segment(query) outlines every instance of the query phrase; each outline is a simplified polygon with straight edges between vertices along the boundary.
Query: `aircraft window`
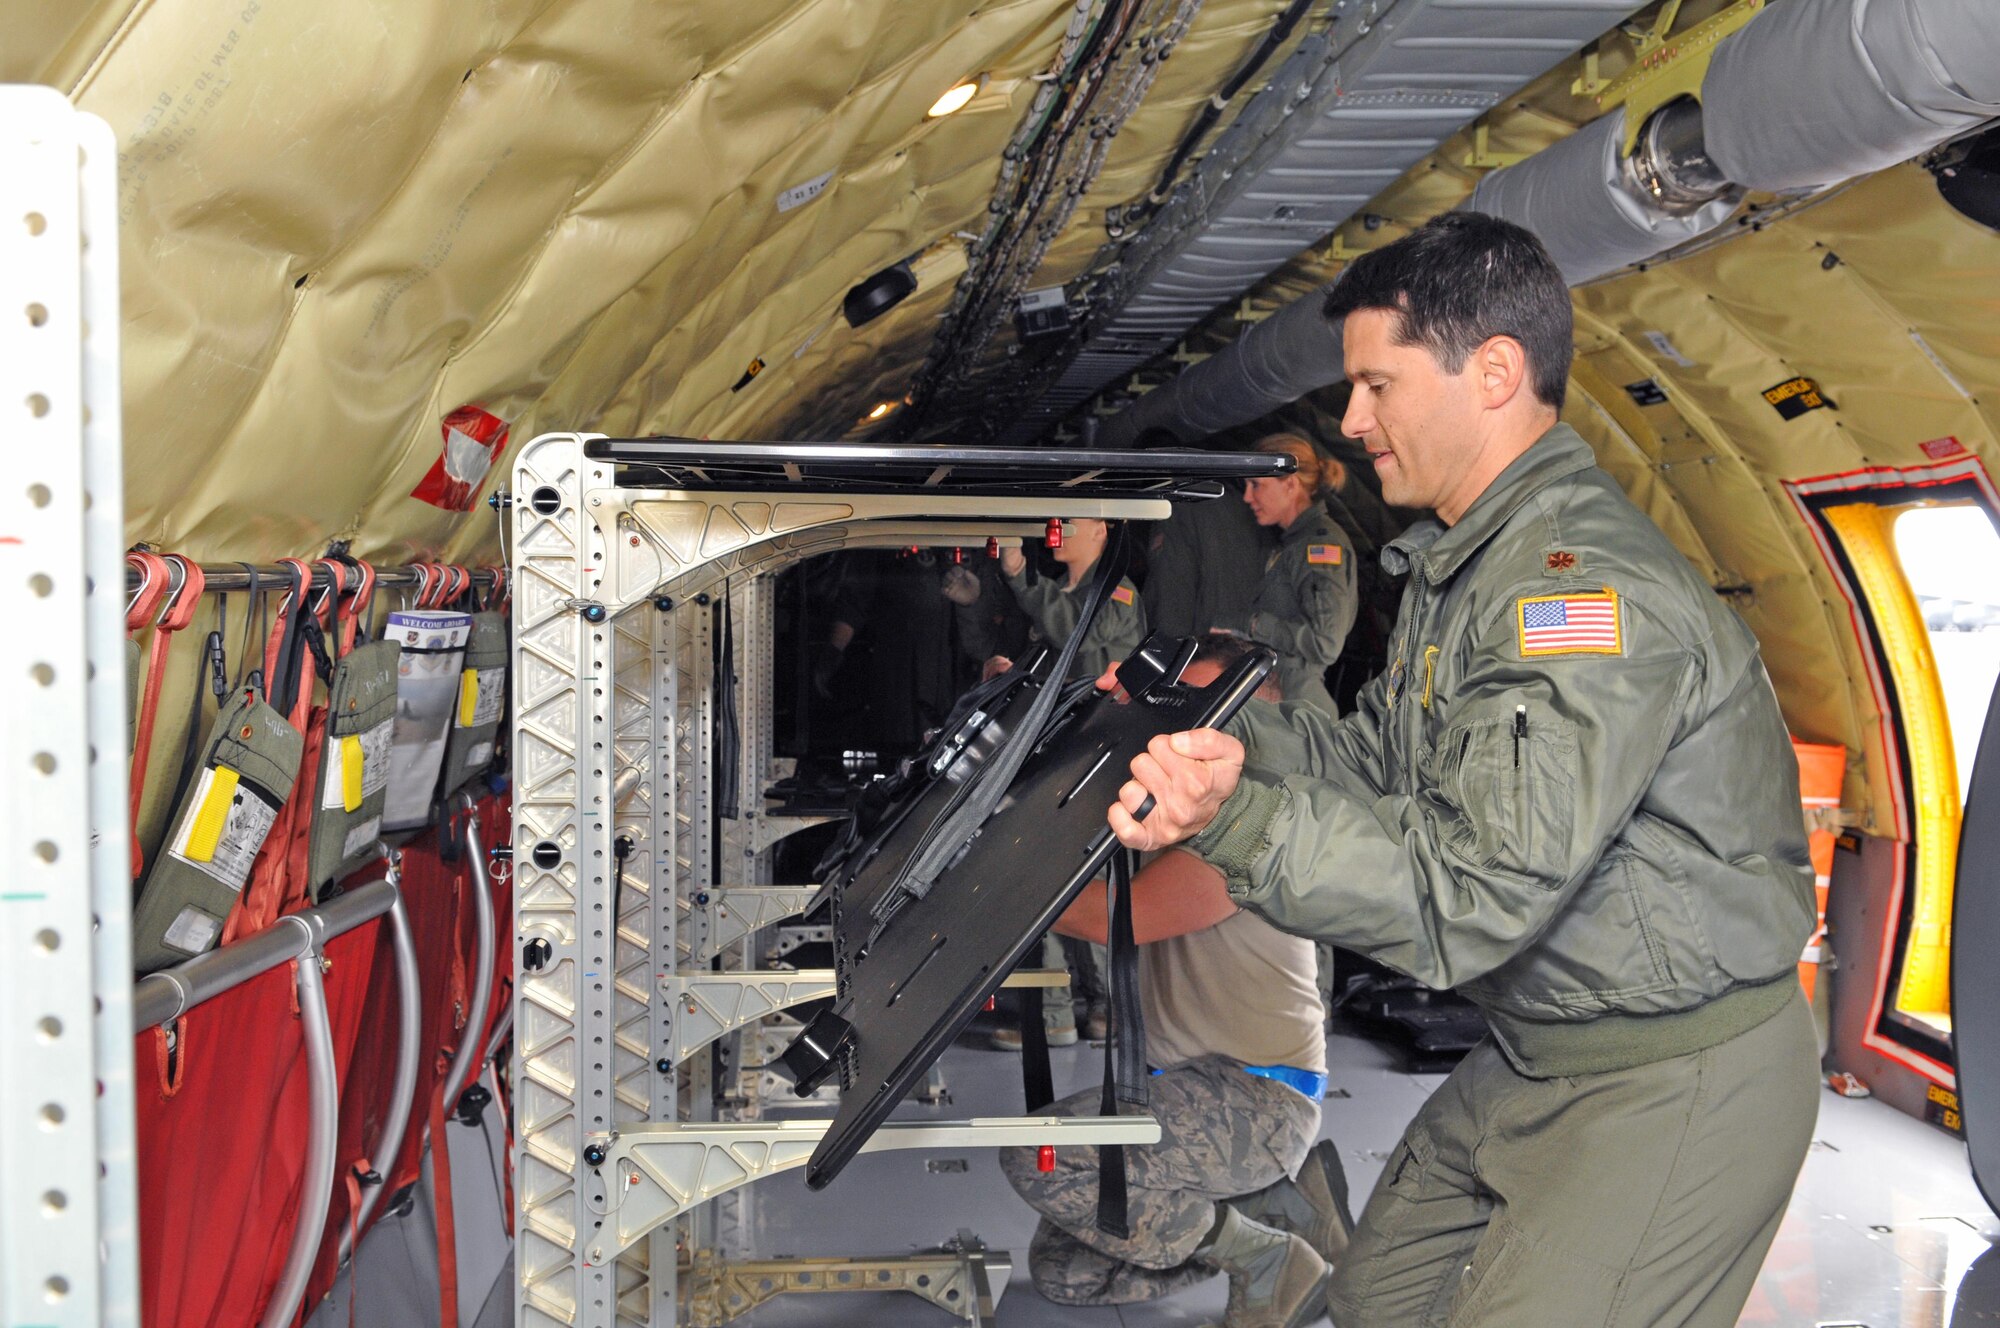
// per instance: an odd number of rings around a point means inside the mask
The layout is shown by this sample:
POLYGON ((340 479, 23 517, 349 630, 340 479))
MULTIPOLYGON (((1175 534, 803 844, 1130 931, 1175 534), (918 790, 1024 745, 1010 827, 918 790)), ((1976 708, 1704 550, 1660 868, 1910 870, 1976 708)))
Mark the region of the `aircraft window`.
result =
POLYGON ((2000 597, 1981 584, 1979 572, 2000 564, 2000 535, 1982 504, 1931 497, 1921 502, 1847 502, 1822 508, 1821 516, 1842 545, 1869 614, 1893 686, 1910 792, 1914 892, 1892 1006, 1897 1014, 1948 1035, 1950 1028, 1950 922, 1964 790, 2000 657, 2000 597))
POLYGON ((1948 717, 1961 800, 1969 787, 1973 760, 2000 667, 2000 589, 1992 574, 2000 565, 2000 537, 1987 513, 1975 505, 1907 508, 1898 515, 1894 529, 1898 558, 1922 612, 1948 717))

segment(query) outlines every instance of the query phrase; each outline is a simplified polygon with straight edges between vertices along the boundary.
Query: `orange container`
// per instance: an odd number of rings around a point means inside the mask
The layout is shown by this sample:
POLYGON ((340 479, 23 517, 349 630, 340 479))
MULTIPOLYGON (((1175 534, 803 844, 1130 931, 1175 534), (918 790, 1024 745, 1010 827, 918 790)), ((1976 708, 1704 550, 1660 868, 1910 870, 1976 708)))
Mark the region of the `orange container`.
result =
POLYGON ((1809 852, 1815 877, 1818 918, 1799 965, 1800 978, 1808 999, 1813 998, 1825 929, 1827 899, 1836 835, 1815 812, 1830 811, 1839 808, 1846 763, 1846 751, 1843 746, 1805 743, 1794 739, 1792 744, 1799 767, 1803 811, 1807 818, 1809 852))

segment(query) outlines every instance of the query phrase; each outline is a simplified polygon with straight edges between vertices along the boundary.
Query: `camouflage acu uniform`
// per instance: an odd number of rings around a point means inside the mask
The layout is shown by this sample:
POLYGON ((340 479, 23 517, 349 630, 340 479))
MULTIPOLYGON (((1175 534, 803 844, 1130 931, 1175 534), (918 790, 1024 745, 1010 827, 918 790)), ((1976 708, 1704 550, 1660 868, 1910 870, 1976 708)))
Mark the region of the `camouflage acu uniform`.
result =
MULTIPOLYGON (((1001 1149, 1000 1164, 1013 1187, 1042 1217, 1030 1248, 1030 1271, 1037 1290, 1052 1302, 1077 1305, 1123 1304, 1157 1299, 1215 1275, 1214 1266, 1194 1263, 1190 1257, 1216 1221, 1216 1201, 1249 1194, 1297 1172, 1317 1134, 1320 1106, 1288 1086, 1245 1073, 1240 1062, 1211 1054, 1150 1077, 1151 1111, 1162 1127, 1158 1145, 1126 1148, 1130 1237, 1121 1240, 1096 1229, 1099 1165, 1095 1147, 1057 1147, 1053 1172, 1038 1171, 1036 1147, 1001 1149)), ((1100 1107, 1098 1088, 1059 1101, 1051 1110, 1058 1115, 1095 1115, 1100 1107)))

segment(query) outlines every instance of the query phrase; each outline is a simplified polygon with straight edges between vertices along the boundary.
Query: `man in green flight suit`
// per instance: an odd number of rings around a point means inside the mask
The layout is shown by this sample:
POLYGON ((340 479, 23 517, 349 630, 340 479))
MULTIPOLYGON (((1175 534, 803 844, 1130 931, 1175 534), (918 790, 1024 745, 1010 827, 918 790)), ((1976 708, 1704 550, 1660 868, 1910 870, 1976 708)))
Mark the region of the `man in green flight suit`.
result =
POLYGON ((1229 735, 1209 729, 1155 739, 1108 814, 1121 841, 1146 851, 1182 840, 1224 873, 1232 896, 1282 927, 1355 949, 1482 1006, 1492 1030, 1416 1115, 1365 1208, 1328 1296, 1335 1325, 1734 1325, 1782 1218, 1816 1118, 1817 1047, 1794 967, 1815 915, 1793 755, 1755 639, 1559 420, 1573 347, 1569 293, 1535 237, 1498 219, 1461 211, 1355 261, 1327 298, 1354 391, 1342 430, 1366 444, 1388 502, 1435 511, 1384 552, 1390 571, 1409 570, 1387 671, 1362 690, 1357 713, 1332 723, 1305 709, 1257 707, 1229 735), (1149 795, 1158 803, 1143 823, 1131 815, 1149 795))

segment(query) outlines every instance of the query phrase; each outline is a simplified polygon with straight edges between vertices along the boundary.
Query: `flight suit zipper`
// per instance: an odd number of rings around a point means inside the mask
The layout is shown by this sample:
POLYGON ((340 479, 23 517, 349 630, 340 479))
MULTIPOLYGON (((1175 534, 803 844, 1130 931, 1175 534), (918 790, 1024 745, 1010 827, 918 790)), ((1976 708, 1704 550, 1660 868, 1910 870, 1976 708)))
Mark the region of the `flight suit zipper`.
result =
POLYGON ((1413 675, 1411 661, 1416 657, 1418 641, 1422 634, 1420 624, 1427 610, 1427 587, 1422 559, 1418 557, 1411 560, 1412 580, 1409 595, 1410 611, 1399 648, 1399 678, 1394 708, 1402 713, 1397 724, 1401 763, 1406 783, 1412 779, 1419 767, 1421 727, 1420 707, 1405 704, 1413 675))

